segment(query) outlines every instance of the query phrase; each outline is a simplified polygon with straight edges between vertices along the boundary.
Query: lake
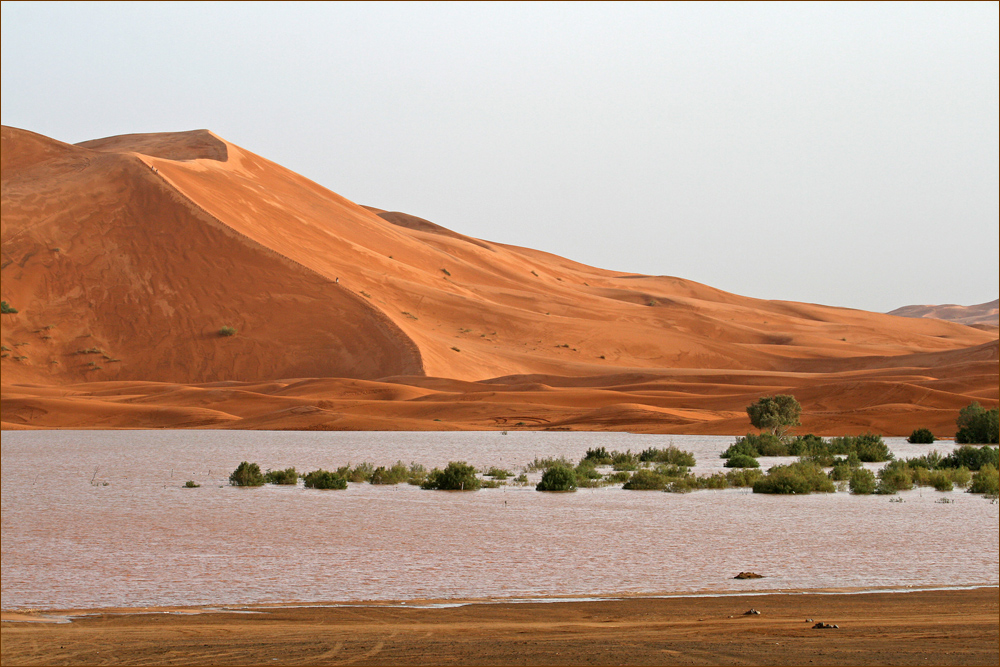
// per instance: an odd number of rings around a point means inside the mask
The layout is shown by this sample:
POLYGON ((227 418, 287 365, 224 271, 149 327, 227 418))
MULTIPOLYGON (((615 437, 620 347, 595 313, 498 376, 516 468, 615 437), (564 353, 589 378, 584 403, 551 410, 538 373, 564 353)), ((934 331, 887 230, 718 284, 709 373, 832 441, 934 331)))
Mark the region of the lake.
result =
MULTIPOLYGON (((854 590, 998 585, 998 504, 961 490, 943 493, 925 488, 888 496, 854 496, 844 493, 773 497, 735 489, 677 494, 606 487, 565 494, 538 493, 532 486, 488 489, 467 493, 424 491, 417 487, 352 484, 344 492, 273 486, 251 489, 228 487, 228 476, 242 460, 258 462, 262 470, 294 466, 301 472, 369 461, 384 466, 399 460, 443 467, 450 459, 518 471, 535 457, 562 456, 578 461, 589 447, 636 451, 673 444, 696 455, 698 474, 723 470, 722 452, 734 437, 537 432, 253 432, 214 431, 5 431, 2 440, 2 609, 76 608, 471 599, 739 593, 790 590, 854 590), (744 569, 766 575, 758 580, 733 580, 744 569), (203 485, 199 488, 182 488, 187 479, 203 485)), ((898 458, 952 450, 952 442, 912 446, 899 437, 885 440, 898 458)), ((761 459, 763 467, 793 459, 761 459)))

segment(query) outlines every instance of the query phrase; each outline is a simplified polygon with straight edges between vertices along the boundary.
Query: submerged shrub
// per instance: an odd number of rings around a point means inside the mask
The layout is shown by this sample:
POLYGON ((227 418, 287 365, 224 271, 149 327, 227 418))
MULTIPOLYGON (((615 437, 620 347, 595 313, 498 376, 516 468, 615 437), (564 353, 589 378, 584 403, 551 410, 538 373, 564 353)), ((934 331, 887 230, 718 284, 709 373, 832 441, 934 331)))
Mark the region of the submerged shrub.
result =
POLYGON ((759 463, 756 458, 745 454, 737 454, 729 457, 725 464, 725 467, 730 468, 759 468, 759 463))
POLYGON ((881 494, 894 494, 899 491, 912 489, 913 485, 912 473, 905 461, 892 461, 878 472, 878 484, 876 488, 876 493, 881 494))
POLYGON ((654 448, 648 448, 639 454, 639 458, 640 462, 666 463, 685 466, 692 466, 696 465, 696 460, 694 456, 691 452, 683 451, 672 445, 662 449, 654 448))
POLYGON ((265 482, 278 485, 296 485, 298 481, 299 476, 294 467, 291 467, 284 470, 279 470, 275 471, 269 470, 264 475, 265 482))
POLYGON ((475 468, 463 462, 450 462, 443 471, 436 468, 430 472, 425 480, 421 485, 422 489, 437 490, 471 491, 479 489, 482 482, 477 478, 475 468))
POLYGON ((510 471, 493 466, 486 471, 483 475, 499 480, 505 480, 511 475, 510 471))
POLYGON ((544 472, 540 481, 536 486, 536 491, 560 492, 575 491, 577 487, 577 480, 576 475, 573 469, 561 466, 554 466, 549 468, 544 472))
POLYGON ((266 482, 257 463, 250 463, 244 460, 229 477, 230 486, 245 486, 252 487, 261 486, 266 482))
POLYGON ((963 444, 992 444, 1000 442, 1000 409, 996 408, 986 410, 978 402, 974 402, 968 406, 962 409, 956 423, 958 429, 955 438, 956 443, 963 444))
POLYGON ((830 479, 834 481, 845 481, 851 478, 853 470, 846 460, 841 459, 834 462, 833 468, 829 474, 830 479))
POLYGON ((852 494, 869 495, 875 493, 877 486, 877 482, 875 474, 870 470, 863 468, 859 468, 852 471, 849 482, 849 489, 852 494))
POLYGON ((913 431, 907 439, 908 442, 912 444, 933 444, 935 441, 935 437, 929 429, 925 428, 918 428, 913 431))
POLYGON ((617 471, 632 471, 637 469, 640 461, 638 455, 634 454, 630 450, 625 452, 612 451, 611 456, 613 469, 617 471))
POLYGON ((536 458, 525 466, 525 472, 543 471, 549 468, 557 465, 570 468, 574 467, 574 464, 561 455, 560 457, 554 457, 536 458))
POLYGON ((649 469, 640 469, 635 471, 623 486, 624 490, 664 490, 667 486, 670 480, 667 476, 649 469))
POLYGON ((393 485, 408 481, 410 477, 410 469, 402 461, 398 461, 389 468, 381 466, 374 469, 369 480, 372 485, 393 485))
POLYGON ((336 474, 351 482, 359 483, 364 482, 370 482, 375 470, 374 464, 367 462, 363 462, 352 469, 350 464, 341 467, 337 469, 336 474))
POLYGON ((835 489, 832 482, 818 465, 806 462, 798 462, 785 466, 773 466, 763 478, 753 484, 753 493, 790 494, 806 494, 814 492, 833 493, 835 489))
POLYGON ((306 488, 343 490, 347 488, 349 482, 344 477, 334 472, 318 469, 304 475, 304 484, 306 488))
POLYGON ((946 468, 952 468, 965 467, 973 471, 979 470, 983 465, 990 465, 995 468, 1000 467, 1000 448, 986 446, 976 447, 969 445, 963 445, 941 460, 939 467, 946 468))
POLYGON ((742 454, 754 457, 767 456, 789 456, 789 447, 777 437, 769 433, 765 433, 758 435, 749 433, 739 438, 719 456, 726 459, 737 454, 742 454))
POLYGON ((201 485, 192 480, 189 480, 185 482, 185 488, 199 488, 201 485))
POLYGON ((616 484, 628 482, 631 477, 630 473, 626 471, 617 471, 606 475, 605 480, 610 484, 616 484))
POLYGON ((1000 476, 997 468, 989 464, 984 464, 976 473, 971 476, 971 483, 968 490, 971 493, 983 494, 996 496, 1000 491, 1000 476))
POLYGON ((751 487, 765 475, 759 468, 744 468, 729 471, 724 474, 731 487, 746 488, 751 487))
POLYGON ((596 465, 610 465, 612 462, 612 458, 604 446, 596 448, 588 448, 585 456, 583 460, 591 462, 596 465))

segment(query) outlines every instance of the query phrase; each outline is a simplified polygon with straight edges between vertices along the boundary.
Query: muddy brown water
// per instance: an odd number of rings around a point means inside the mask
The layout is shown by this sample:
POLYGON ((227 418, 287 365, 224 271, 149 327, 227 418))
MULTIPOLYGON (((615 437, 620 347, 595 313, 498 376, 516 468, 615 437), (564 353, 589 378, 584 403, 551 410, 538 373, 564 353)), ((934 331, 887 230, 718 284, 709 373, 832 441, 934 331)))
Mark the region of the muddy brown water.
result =
MULTIPOLYGON (((296 487, 233 488, 227 476, 243 460, 256 461, 262 469, 295 466, 300 472, 368 461, 385 466, 399 459, 431 467, 462 459, 480 468, 495 465, 517 472, 534 457, 563 456, 577 461, 589 447, 637 451, 671 444, 696 454, 699 474, 723 469, 718 455, 734 440, 728 436, 672 436, 601 433, 421 433, 165 431, 7 431, 2 436, 2 606, 4 610, 433 599, 575 597, 672 594, 741 593, 806 589, 868 590, 998 585, 998 504, 961 490, 943 493, 925 487, 890 497, 836 493, 793 497, 752 494, 744 490, 702 491, 685 494, 623 491, 619 486, 554 495, 514 486, 463 493, 422 491, 418 487, 351 484, 347 491, 319 491, 296 487), (749 570, 765 575, 763 579, 733 580, 736 573, 749 570), (202 487, 182 488, 187 479, 202 487)), ((899 457, 952 450, 951 442, 915 446, 891 437, 886 441, 899 457)), ((764 467, 789 459, 761 459, 764 467)))

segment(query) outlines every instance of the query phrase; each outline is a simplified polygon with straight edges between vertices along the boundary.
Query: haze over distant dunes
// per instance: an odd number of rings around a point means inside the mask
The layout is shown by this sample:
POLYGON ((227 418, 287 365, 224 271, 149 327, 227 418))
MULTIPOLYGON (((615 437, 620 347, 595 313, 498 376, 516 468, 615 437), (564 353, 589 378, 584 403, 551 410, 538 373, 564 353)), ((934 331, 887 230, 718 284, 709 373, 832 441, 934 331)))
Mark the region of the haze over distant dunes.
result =
POLYGON ((914 305, 906 306, 893 310, 888 314, 906 317, 916 317, 933 318, 971 325, 986 325, 995 327, 1000 326, 1000 298, 990 302, 969 306, 964 306, 952 304, 938 305, 914 305))
MULTIPOLYGON (((19 313, 2 315, 3 427, 183 427, 369 429, 555 428, 665 432, 741 433, 749 428, 743 407, 765 393, 793 392, 805 406, 803 432, 844 433, 868 430, 902 435, 921 425, 950 436, 958 409, 975 400, 992 407, 998 400, 997 333, 937 319, 909 318, 812 304, 762 300, 731 294, 677 277, 628 274, 594 268, 543 252, 470 238, 414 216, 361 206, 205 130, 114 137, 70 145, 22 129, 2 128, 2 296, 19 313), (235 337, 219 336, 223 325, 237 329, 235 337)), ((552 220, 570 236, 573 220, 552 220)))

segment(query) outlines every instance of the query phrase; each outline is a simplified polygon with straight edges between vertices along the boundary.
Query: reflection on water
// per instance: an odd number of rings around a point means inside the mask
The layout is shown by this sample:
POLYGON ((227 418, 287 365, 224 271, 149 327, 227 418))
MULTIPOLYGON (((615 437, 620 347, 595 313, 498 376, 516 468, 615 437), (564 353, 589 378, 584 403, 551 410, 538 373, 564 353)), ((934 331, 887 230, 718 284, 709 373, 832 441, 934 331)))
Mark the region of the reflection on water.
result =
MULTIPOLYGON (((998 584, 998 505, 961 491, 942 494, 926 488, 900 494, 904 503, 890 503, 888 498, 840 493, 796 497, 755 495, 744 490, 702 491, 686 494, 631 492, 612 487, 554 495, 514 486, 468 493, 429 492, 416 487, 351 484, 347 491, 317 491, 296 487, 231 488, 227 476, 241 460, 258 461, 262 469, 294 466, 301 472, 367 461, 382 464, 416 461, 432 468, 460 458, 478 467, 496 465, 516 470, 536 457, 561 455, 578 460, 589 447, 637 451, 671 444, 696 453, 699 474, 723 469, 718 455, 734 439, 714 436, 659 436, 598 433, 432 433, 149 431, 7 431, 2 436, 2 608, 68 608, 371 600, 602 595, 998 584), (765 579, 737 581, 731 578, 743 569, 765 574, 765 579), (181 488, 188 479, 203 484, 199 489, 181 488), (944 495, 954 503, 935 502, 944 495)), ((900 438, 886 440, 898 457, 952 449, 952 444, 910 445, 900 438)))

